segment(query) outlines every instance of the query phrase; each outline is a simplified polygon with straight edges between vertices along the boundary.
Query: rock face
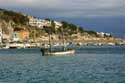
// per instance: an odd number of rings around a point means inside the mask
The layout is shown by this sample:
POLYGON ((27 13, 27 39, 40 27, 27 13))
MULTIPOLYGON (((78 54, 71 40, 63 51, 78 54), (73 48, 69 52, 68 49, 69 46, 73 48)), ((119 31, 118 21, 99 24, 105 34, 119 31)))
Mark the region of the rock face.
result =
POLYGON ((7 41, 11 41, 13 30, 11 23, 9 22, 1 21, 0 19, 0 24, 1 34, 2 36, 1 37, 2 39, 6 39, 7 41))

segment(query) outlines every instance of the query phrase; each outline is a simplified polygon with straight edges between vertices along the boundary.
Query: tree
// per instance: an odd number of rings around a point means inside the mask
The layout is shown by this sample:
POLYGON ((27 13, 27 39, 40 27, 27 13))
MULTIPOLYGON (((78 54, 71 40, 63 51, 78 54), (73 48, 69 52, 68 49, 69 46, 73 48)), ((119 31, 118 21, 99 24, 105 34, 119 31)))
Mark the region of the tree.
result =
POLYGON ((65 28, 68 26, 68 23, 65 21, 60 22, 62 23, 62 27, 65 28))
POLYGON ((7 22, 11 21, 11 20, 16 23, 19 24, 27 24, 28 20, 29 21, 28 17, 23 15, 20 13, 15 12, 11 11, 4 10, 0 10, 2 13, 1 15, 0 13, 0 18, 6 21, 7 22))
POLYGON ((84 31, 83 27, 78 27, 78 32, 83 33, 84 31))
POLYGON ((95 31, 91 30, 89 31, 84 31, 86 32, 90 35, 94 35, 94 36, 98 37, 98 35, 95 31))
POLYGON ((52 21, 48 18, 45 18, 45 20, 50 21, 52 21))
POLYGON ((53 33, 56 33, 55 28, 55 23, 52 19, 51 24, 52 28, 51 26, 52 29, 51 29, 53 33))

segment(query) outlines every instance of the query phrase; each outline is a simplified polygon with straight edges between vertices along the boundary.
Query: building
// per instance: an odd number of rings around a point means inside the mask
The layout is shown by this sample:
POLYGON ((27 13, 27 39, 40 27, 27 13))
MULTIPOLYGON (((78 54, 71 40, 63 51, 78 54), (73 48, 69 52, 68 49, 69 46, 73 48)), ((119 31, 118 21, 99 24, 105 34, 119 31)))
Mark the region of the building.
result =
POLYGON ((13 35, 13 41, 22 41, 20 42, 24 41, 27 41, 29 38, 29 31, 27 30, 14 30, 13 35))
POLYGON ((97 35, 101 36, 99 37, 104 37, 105 33, 103 32, 97 32, 97 35))
POLYGON ((97 33, 98 35, 102 37, 108 36, 109 37, 112 35, 110 33, 98 32, 97 33))
MULTIPOLYGON (((52 22, 51 24, 52 21, 51 20, 43 19, 38 19, 31 16, 28 16, 29 20, 29 25, 38 27, 39 28, 43 28, 45 26, 49 26, 47 27, 52 26, 52 22)), ((60 22, 54 21, 55 25, 55 27, 56 29, 62 26, 62 23, 60 22)))
POLYGON ((62 23, 60 22, 54 21, 55 25, 56 30, 57 29, 61 27, 62 25, 62 23))
POLYGON ((13 34, 13 41, 19 41, 19 32, 18 31, 14 31, 13 34))
POLYGON ((0 26, 0 43, 2 43, 2 30, 0 26))
POLYGON ((31 16, 28 16, 29 20, 29 25, 38 27, 39 28, 43 28, 45 26, 51 26, 51 21, 47 20, 38 19, 31 16))

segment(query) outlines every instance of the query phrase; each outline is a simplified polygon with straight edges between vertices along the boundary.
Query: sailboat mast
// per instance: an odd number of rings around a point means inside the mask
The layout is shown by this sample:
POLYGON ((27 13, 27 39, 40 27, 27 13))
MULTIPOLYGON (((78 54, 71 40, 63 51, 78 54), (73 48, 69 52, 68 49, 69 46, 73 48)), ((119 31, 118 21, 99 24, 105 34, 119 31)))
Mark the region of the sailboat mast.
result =
POLYGON ((50 49, 49 50, 51 51, 51 35, 49 33, 49 47, 50 49))
POLYGON ((62 28, 62 38, 63 50, 65 50, 65 46, 64 43, 65 45, 64 34, 64 30, 62 28))

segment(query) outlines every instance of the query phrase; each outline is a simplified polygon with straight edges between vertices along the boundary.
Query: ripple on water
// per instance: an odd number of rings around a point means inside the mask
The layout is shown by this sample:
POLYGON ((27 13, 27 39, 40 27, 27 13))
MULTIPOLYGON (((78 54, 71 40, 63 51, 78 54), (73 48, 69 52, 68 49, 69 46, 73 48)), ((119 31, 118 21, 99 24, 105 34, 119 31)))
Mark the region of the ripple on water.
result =
POLYGON ((0 83, 46 83, 124 83, 125 81, 125 53, 123 52, 125 49, 125 48, 123 48, 115 47, 117 48, 111 47, 110 48, 113 48, 113 51, 110 49, 111 51, 109 53, 105 53, 106 47, 103 47, 98 49, 98 47, 84 47, 77 49, 77 51, 76 56, 68 56, 60 57, 56 56, 50 57, 52 56, 44 57, 46 56, 41 56, 40 49, 22 49, 4 50, 0 50, 0 83), (120 49, 114 53, 113 54, 114 50, 118 50, 116 49, 120 49), (100 51, 101 49, 101 53, 100 51))

